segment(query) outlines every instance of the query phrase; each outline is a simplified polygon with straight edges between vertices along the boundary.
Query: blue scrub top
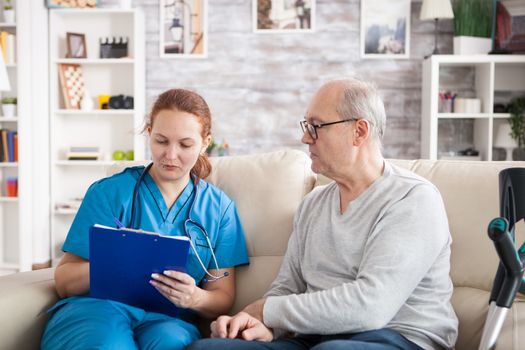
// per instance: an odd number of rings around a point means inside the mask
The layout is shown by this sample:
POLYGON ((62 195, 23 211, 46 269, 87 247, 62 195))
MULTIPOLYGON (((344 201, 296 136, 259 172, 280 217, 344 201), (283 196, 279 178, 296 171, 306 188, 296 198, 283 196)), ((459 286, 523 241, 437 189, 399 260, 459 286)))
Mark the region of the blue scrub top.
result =
MULTIPOLYGON (((136 203, 135 228, 171 236, 185 236, 184 224, 190 214, 190 206, 195 202, 191 215, 191 219, 201 224, 206 230, 215 253, 219 268, 226 268, 249 263, 244 234, 235 205, 227 195, 216 187, 202 180, 196 186, 191 180, 171 208, 167 207, 160 190, 148 172, 140 186, 138 199, 136 203)), ((115 227, 115 217, 128 228, 130 224, 133 192, 137 181, 145 166, 128 167, 120 173, 93 183, 88 190, 76 215, 62 249, 68 252, 89 260, 89 244, 88 233, 90 225, 99 224, 115 227)), ((190 223, 185 227, 207 269, 216 269, 210 253, 209 247, 203 234, 190 223)), ((192 276, 198 285, 206 275, 192 249, 190 249, 187 273, 192 276)))

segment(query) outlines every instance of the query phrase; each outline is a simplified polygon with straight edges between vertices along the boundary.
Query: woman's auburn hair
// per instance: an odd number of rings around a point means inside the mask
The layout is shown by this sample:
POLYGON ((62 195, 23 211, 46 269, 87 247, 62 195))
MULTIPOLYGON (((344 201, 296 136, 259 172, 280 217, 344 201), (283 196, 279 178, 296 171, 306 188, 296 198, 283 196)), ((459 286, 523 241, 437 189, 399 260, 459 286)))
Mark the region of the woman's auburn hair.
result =
MULTIPOLYGON (((152 127, 156 116, 163 110, 176 110, 188 113, 196 116, 202 128, 201 135, 203 139, 211 135, 211 112, 205 100, 198 94, 192 91, 184 89, 170 89, 158 96, 146 121, 143 130, 145 132, 152 127)), ((196 184, 201 179, 208 177, 211 172, 212 167, 206 154, 200 154, 191 171, 196 184)))

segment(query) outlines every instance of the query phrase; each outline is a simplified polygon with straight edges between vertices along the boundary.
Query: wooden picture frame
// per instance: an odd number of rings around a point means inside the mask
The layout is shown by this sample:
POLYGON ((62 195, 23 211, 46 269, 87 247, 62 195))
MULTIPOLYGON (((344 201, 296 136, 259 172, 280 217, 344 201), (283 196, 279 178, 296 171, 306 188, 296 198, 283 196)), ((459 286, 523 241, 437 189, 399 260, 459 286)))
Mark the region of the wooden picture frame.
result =
POLYGON ((258 33, 295 33, 314 32, 315 22, 315 14, 316 0, 252 0, 252 14, 253 32, 258 33))
POLYGON ((362 58, 393 58, 408 59, 410 52, 410 32, 411 0, 361 0, 361 23, 360 38, 361 46, 360 50, 362 58))
POLYGON ((81 65, 75 64, 59 64, 59 76, 62 93, 64 104, 66 109, 80 109, 81 105, 82 98, 84 97, 84 83, 81 65))
POLYGON ((67 49, 67 53, 66 58, 87 58, 87 50, 86 45, 85 34, 79 33, 75 33, 67 32, 66 35, 67 49))
POLYGON ((159 0, 160 14, 159 53, 161 58, 207 58, 207 53, 208 39, 207 16, 208 0, 159 0))

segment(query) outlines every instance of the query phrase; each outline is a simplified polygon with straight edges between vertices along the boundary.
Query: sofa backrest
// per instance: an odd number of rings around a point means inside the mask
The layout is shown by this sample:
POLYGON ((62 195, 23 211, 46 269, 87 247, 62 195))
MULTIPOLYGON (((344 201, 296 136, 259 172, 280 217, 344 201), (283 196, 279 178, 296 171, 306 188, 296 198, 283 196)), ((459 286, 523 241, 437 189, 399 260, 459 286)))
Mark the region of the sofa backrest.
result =
MULTIPOLYGON (((312 190, 316 178, 310 167, 310 158, 303 152, 292 150, 283 150, 270 153, 230 157, 211 157, 212 172, 206 180, 222 189, 236 204, 245 233, 251 264, 236 269, 236 297, 232 312, 237 312, 251 302, 261 297, 269 287, 279 269, 292 229, 293 216, 299 204, 307 193, 312 190)), ((108 175, 121 171, 124 167, 139 164, 138 162, 124 162, 113 165, 108 171, 108 175)))
MULTIPOLYGON (((289 150, 265 154, 230 157, 212 158, 213 171, 207 180, 225 191, 236 203, 246 235, 251 265, 238 268, 236 277, 237 287, 236 302, 231 312, 238 311, 264 294, 278 271, 292 228, 293 215, 302 199, 313 187, 331 181, 321 176, 316 176, 310 169, 310 160, 304 152, 289 150)), ((452 236, 451 275, 454 285, 453 305, 460 322, 460 331, 456 349, 474 349, 478 346, 485 319, 489 293, 499 260, 491 242, 487 236, 487 226, 492 218, 499 216, 498 175, 501 170, 510 167, 525 167, 525 162, 434 161, 427 160, 390 160, 394 164, 409 169, 431 181, 440 190, 445 204, 452 236)), ((511 313, 514 317, 508 317, 498 342, 498 349, 512 349, 520 332, 525 335, 525 312, 523 303, 516 303, 511 313)), ((525 238, 525 229, 519 225, 516 240, 521 243, 525 238)), ((122 163, 111 169, 110 174, 119 170, 130 163, 122 163)))

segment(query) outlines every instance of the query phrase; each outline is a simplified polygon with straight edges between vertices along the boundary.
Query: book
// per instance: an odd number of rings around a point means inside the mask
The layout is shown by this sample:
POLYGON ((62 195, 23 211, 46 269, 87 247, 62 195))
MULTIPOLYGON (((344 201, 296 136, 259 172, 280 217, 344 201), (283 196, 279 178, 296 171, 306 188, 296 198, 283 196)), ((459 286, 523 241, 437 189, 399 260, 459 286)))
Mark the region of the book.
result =
POLYGON ((15 132, 14 137, 13 144, 14 142, 14 161, 17 162, 18 162, 18 134, 19 133, 15 132))
POLYGON ((69 160, 98 160, 100 157, 100 153, 96 152, 67 152, 65 157, 69 160))
POLYGON ((1 31, 0 34, 0 44, 2 51, 3 58, 5 63, 7 64, 8 60, 7 47, 7 38, 9 34, 9 33, 5 31, 1 31))
POLYGON ((8 131, 7 129, 4 129, 0 130, 0 131, 2 147, 2 160, 3 162, 7 162, 9 161, 8 150, 8 131))
POLYGON ((179 309, 155 289, 149 282, 152 273, 161 273, 166 270, 174 270, 186 272, 186 267, 190 244, 187 236, 165 236, 150 232, 126 229, 117 229, 101 225, 92 225, 89 230, 90 272, 90 297, 114 300, 149 311, 161 313, 176 317, 179 309))
POLYGON ((9 130, 7 134, 8 142, 8 160, 9 162, 13 162, 15 161, 14 150, 14 138, 15 132, 10 130, 9 130))

